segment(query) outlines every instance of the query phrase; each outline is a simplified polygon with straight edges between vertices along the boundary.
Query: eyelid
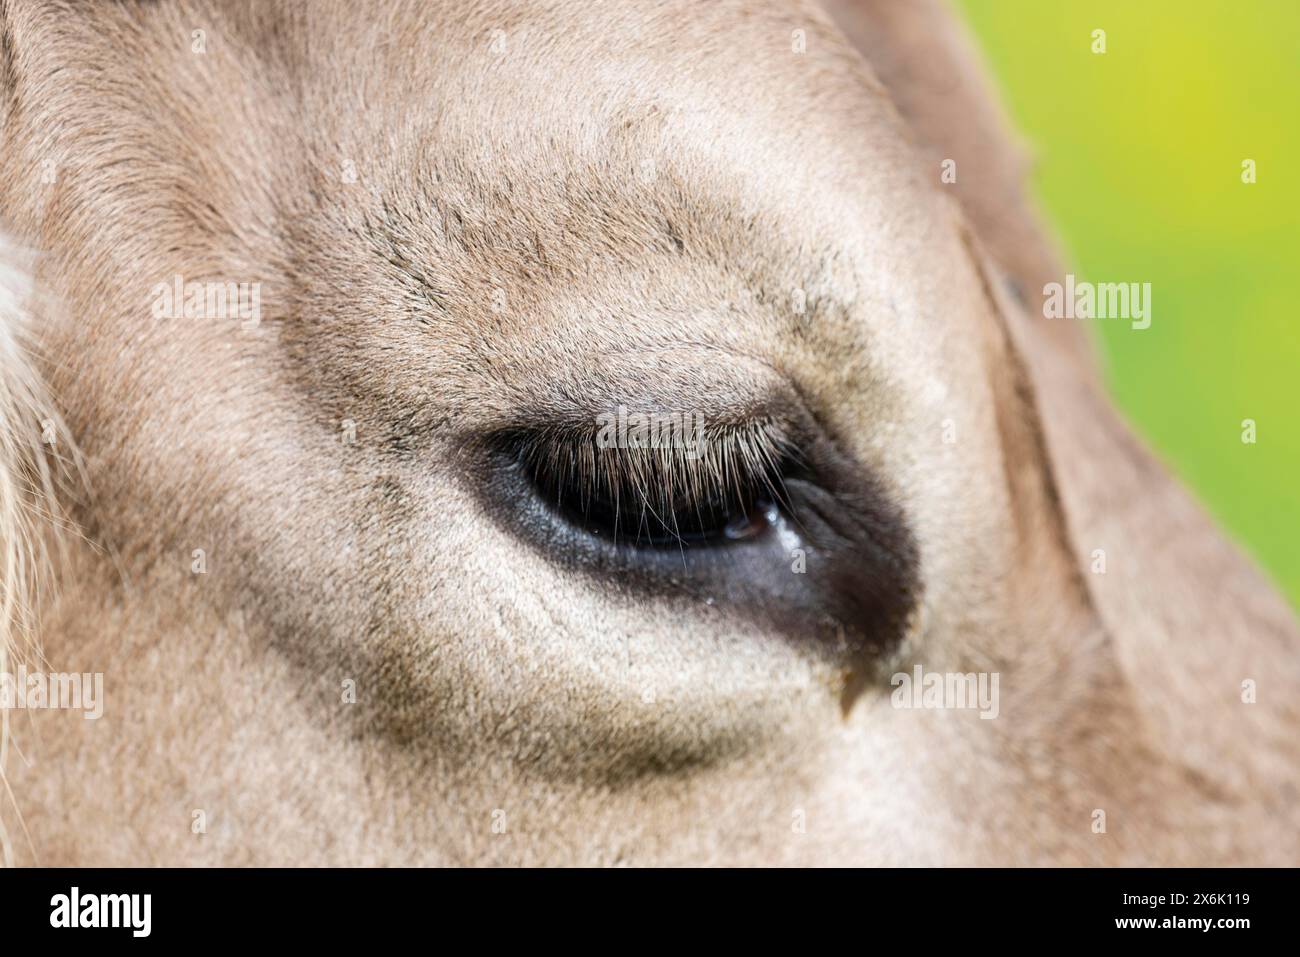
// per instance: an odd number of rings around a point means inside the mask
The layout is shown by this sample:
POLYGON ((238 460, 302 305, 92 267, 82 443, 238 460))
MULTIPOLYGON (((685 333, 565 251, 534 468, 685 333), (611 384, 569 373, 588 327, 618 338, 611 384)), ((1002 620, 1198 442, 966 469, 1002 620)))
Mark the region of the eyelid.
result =
POLYGON ((591 429, 551 429, 504 437, 504 443, 544 502, 584 531, 633 544, 677 545, 708 540, 717 544, 753 536, 727 536, 726 527, 744 519, 758 525, 770 502, 784 500, 783 477, 797 457, 794 449, 775 422, 758 420, 711 429, 699 446, 648 447, 643 445, 601 447, 591 429))

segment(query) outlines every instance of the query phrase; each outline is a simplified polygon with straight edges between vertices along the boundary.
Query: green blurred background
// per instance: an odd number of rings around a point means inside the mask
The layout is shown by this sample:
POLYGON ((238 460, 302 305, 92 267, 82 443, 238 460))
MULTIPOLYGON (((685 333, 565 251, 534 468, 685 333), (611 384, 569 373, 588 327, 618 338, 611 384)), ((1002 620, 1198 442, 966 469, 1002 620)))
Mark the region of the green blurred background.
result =
POLYGON ((1060 234, 1069 266, 1081 280, 1151 282, 1152 325, 1138 332, 1124 322, 1098 322, 1113 394, 1141 433, 1300 606, 1300 326, 1296 297, 1300 282, 1300 0, 958 0, 1002 89, 1004 102, 1038 158, 1034 181, 1039 203, 1060 234), (1249 417, 1257 422, 1257 444, 1242 444, 1242 422, 1249 417), (1256 160, 1256 184, 1244 185, 1241 177, 1243 159, 1256 160), (1093 30, 1105 29, 1106 53, 1092 53, 1093 30))

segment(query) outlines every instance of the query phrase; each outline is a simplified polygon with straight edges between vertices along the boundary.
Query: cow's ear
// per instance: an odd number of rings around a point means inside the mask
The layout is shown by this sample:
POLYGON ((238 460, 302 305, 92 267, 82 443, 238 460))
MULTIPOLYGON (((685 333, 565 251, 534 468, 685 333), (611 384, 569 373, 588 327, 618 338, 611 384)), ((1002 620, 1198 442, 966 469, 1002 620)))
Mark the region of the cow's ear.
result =
MULTIPOLYGON (((1277 688, 1300 689, 1300 637, 1291 608, 1127 427, 1102 388, 1086 322, 1044 318, 1044 285, 1064 280, 1059 256, 1026 197, 1027 153, 1015 139, 963 27, 941 0, 819 0, 871 66, 909 125, 929 175, 956 196, 971 227, 968 243, 989 300, 987 331, 988 362, 1018 536, 1027 546, 1021 566, 1030 582, 1065 580, 1087 591, 1086 602, 1129 683, 1151 746, 1168 754, 1204 792, 1235 795, 1246 780, 1254 794, 1293 794, 1300 785, 1295 695, 1283 692, 1269 705, 1241 706, 1240 682, 1264 673, 1277 688), (1064 555, 1073 560, 1066 580, 1042 568, 1064 555), (955 160, 956 183, 938 181, 942 160, 955 160), (1017 302, 1003 276, 1009 276, 1022 292, 1017 302), (1241 748, 1241 741, 1270 742, 1269 747, 1241 748)), ((1185 787, 1170 797, 1185 803, 1196 789, 1185 787)), ((1043 632, 1067 630, 1058 616, 1043 632)), ((1242 847, 1240 861, 1260 854, 1242 847)))
MULTIPOLYGON (((969 259, 977 273, 985 303, 980 332, 991 395, 1016 546, 1015 553, 1025 600, 1040 603, 1049 598, 1059 611, 1058 625, 1067 619, 1067 607, 1082 616, 1074 620, 1074 627, 1097 633, 1104 631, 1099 623, 1085 567, 1085 552, 1080 549, 1061 483, 1070 477, 1062 474, 1058 432, 1048 429, 1039 370, 1027 351, 1033 347, 1025 340, 1029 322, 1022 304, 998 281, 999 269, 967 223, 961 223, 962 236, 969 259)), ((1061 360, 1068 361, 1058 349, 1049 350, 1061 360)))
MULTIPOLYGON (((1014 131, 966 27, 943 0, 820 0, 821 4, 878 77, 911 130, 926 177, 956 197, 981 244, 996 265, 996 280, 1028 307, 1040 302, 1045 284, 1061 279, 1062 269, 1053 238, 1040 219, 1028 194, 1027 179, 1032 165, 1030 152, 1014 131)), ((1089 326, 1079 323, 1059 323, 1044 331, 1047 342, 1065 351, 1083 369, 1093 372, 1095 363, 1089 326)))

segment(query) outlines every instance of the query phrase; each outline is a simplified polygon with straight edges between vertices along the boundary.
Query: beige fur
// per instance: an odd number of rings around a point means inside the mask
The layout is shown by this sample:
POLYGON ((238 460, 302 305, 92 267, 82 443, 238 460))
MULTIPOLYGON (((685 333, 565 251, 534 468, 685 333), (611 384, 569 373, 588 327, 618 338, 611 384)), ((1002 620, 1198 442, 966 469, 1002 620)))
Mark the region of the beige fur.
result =
MULTIPOLYGON (((40 648, 34 641, 41 586, 49 581, 49 548, 73 533, 64 526, 63 510, 56 484, 65 484, 64 495, 73 487, 66 484, 69 474, 78 472, 79 459, 76 450, 68 444, 61 419, 33 366, 29 309, 35 295, 24 261, 30 259, 0 235, 0 590, 0 672, 11 672, 16 665, 40 660, 40 648), (57 448, 60 431, 65 435, 63 449, 57 448)), ((16 803, 5 774, 9 756, 10 710, 0 708, 0 800, 16 811, 16 803)), ((9 864, 13 859, 13 838, 6 823, 10 815, 0 815, 0 859, 9 864)))
POLYGON ((39 359, 5 357, 0 422, 23 439, 0 450, 6 549, 37 512, 12 482, 41 457, 28 451, 40 380, 85 456, 88 492, 58 494, 77 525, 35 630, 50 669, 105 673, 105 717, 50 711, 18 713, 9 730, 27 760, 6 767, 16 802, 0 811, 21 864, 511 863, 1228 864, 1296 862, 1296 634, 1287 607, 1115 418, 1078 327, 1046 326, 1010 298, 1009 282, 1032 291, 1058 267, 1021 194, 1020 165, 972 57, 940 7, 830 4, 865 61, 821 9, 805 4, 506 2, 63 4, 0 0, 0 228, 35 251, 39 359), (802 593, 764 598, 765 566, 744 582, 717 571, 648 591, 636 567, 595 575, 564 548, 529 545, 519 501, 497 494, 482 438, 528 421, 559 421, 623 402, 702 411, 717 421, 758 411, 817 423, 837 469, 860 476, 904 519, 918 567, 902 644, 864 644, 852 660, 811 651, 870 624, 805 602, 815 588, 848 601, 868 579, 830 580, 814 549, 802 593), (892 709, 887 674, 919 663, 936 671, 999 671, 1001 716, 892 709), (261 320, 155 318, 154 288, 184 279, 261 283, 261 320), (962 188, 946 196, 933 157, 958 156, 962 188), (925 68, 934 63, 952 80, 952 97, 927 95, 925 68), (1095 547, 1111 556, 1105 577, 1086 571, 1095 547), (1239 699, 1246 678, 1260 683, 1256 704, 1239 699))

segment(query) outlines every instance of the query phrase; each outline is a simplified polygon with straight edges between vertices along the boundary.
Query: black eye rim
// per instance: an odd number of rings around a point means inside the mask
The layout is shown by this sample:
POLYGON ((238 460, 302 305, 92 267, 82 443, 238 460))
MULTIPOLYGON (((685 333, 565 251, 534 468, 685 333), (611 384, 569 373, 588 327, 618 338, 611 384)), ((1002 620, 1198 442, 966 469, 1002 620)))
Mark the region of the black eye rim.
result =
POLYGON ((729 616, 765 634, 776 633, 806 652, 854 673, 886 661, 901 645, 909 623, 925 592, 919 546, 898 494, 848 451, 844 439, 806 411, 806 404, 787 404, 783 421, 797 458, 785 479, 789 527, 808 549, 804 574, 795 574, 783 530, 735 542, 735 547, 629 548, 586 534, 545 503, 521 462, 517 442, 556 427, 553 423, 488 431, 469 437, 461 452, 470 470, 462 470, 489 520, 567 578, 592 582, 598 599, 645 609, 647 601, 683 612, 709 605, 711 614, 729 616))

